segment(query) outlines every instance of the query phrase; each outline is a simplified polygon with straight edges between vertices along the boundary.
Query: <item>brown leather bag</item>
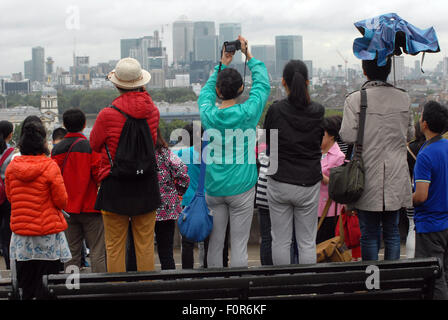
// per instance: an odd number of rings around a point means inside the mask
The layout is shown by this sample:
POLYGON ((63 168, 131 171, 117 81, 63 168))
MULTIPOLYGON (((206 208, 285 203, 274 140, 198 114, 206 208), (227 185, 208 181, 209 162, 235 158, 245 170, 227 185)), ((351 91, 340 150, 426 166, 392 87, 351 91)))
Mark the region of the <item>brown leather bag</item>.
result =
MULTIPOLYGON (((340 236, 337 236, 318 244, 316 247, 317 263, 328 262, 348 262, 352 261, 351 251, 346 247, 344 239, 344 233, 343 224, 341 220, 341 216, 339 216, 339 226, 340 236)), ((328 212, 332 202, 332 200, 328 199, 322 215, 319 221, 318 230, 319 230, 328 212)))

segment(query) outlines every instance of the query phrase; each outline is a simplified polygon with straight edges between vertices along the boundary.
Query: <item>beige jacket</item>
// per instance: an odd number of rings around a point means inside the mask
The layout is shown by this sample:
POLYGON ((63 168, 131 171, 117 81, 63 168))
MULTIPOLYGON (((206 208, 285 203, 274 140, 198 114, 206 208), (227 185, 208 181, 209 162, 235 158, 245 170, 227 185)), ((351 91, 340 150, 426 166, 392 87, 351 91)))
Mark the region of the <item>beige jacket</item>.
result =
MULTIPOLYGON (((369 81, 363 87, 367 88, 367 110, 363 151, 362 156, 364 161, 366 184, 362 197, 355 203, 349 206, 357 209, 377 212, 398 210, 403 207, 412 207, 412 193, 410 177, 407 161, 407 154, 406 143, 414 137, 414 122, 409 95, 405 92, 390 86, 386 86, 383 82, 369 81)), ((355 142, 357 137, 360 108, 360 92, 358 91, 346 97, 340 136, 343 141, 350 144, 355 142)))

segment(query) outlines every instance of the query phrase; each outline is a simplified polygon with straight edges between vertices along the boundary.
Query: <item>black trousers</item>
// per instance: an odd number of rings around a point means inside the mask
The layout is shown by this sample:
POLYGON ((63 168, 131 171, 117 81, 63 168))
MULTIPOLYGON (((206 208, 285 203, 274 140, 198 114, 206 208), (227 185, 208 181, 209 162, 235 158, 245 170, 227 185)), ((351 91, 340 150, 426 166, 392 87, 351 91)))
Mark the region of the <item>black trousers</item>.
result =
POLYGON ((161 265, 161 269, 164 270, 175 269, 175 262, 173 254, 174 233, 176 220, 167 220, 165 221, 157 221, 155 225, 155 237, 157 245, 157 250, 159 258, 161 265))
POLYGON ((416 258, 433 257, 438 257, 441 263, 442 276, 435 280, 434 299, 439 300, 448 300, 448 229, 443 231, 430 233, 416 233, 416 241, 415 256, 416 258))
MULTIPOLYGON (((182 263, 182 269, 193 269, 194 263, 194 248, 195 242, 189 240, 182 236, 182 251, 181 255, 182 263)), ((223 251, 223 266, 228 267, 229 233, 229 224, 227 227, 226 234, 223 251)), ((209 238, 207 237, 204 241, 204 259, 203 264, 204 268, 207 268, 207 257, 209 238)))
POLYGON ((17 279, 18 283, 18 287, 22 289, 22 300, 30 300, 34 298, 39 299, 45 299, 45 297, 42 279, 43 275, 58 274, 62 263, 58 260, 54 261, 38 260, 32 260, 28 261, 16 261, 17 279))
POLYGON ((7 270, 11 269, 10 268, 10 264, 9 249, 12 232, 11 231, 10 226, 11 206, 8 200, 4 200, 6 201, 0 206, 0 230, 1 244, 7 270))

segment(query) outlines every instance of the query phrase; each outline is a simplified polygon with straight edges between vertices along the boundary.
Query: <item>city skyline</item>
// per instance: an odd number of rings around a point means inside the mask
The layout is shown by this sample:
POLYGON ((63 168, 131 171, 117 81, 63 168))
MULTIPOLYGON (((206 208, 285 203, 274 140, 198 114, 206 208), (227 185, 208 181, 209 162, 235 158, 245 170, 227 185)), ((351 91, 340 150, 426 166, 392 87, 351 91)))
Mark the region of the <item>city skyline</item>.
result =
MULTIPOLYGON (((24 62, 32 58, 30 54, 31 48, 40 46, 45 48, 46 57, 51 56, 55 62, 55 67, 63 67, 66 71, 72 65, 74 47, 78 56, 90 56, 91 65, 120 58, 120 39, 144 37, 151 34, 156 30, 160 30, 163 43, 167 48, 169 63, 173 63, 172 24, 185 14, 190 21, 213 21, 219 37, 219 23, 241 23, 243 36, 248 39, 250 45, 274 45, 276 35, 301 35, 303 39, 303 59, 313 61, 315 67, 327 69, 344 63, 337 53, 338 49, 348 61, 349 66, 361 63, 352 53, 353 40, 362 35, 354 28, 353 22, 389 12, 395 12, 411 23, 421 28, 434 27, 438 36, 442 53, 426 55, 424 69, 433 69, 445 54, 444 48, 448 38, 448 23, 444 21, 443 12, 448 12, 448 3, 441 1, 431 1, 430 5, 415 1, 378 1, 374 4, 360 4, 355 1, 344 1, 344 6, 338 6, 329 1, 298 1, 280 0, 275 2, 267 1, 235 1, 230 5, 217 2, 198 1, 186 3, 175 0, 145 2, 136 0, 131 7, 117 1, 107 1, 88 2, 83 0, 70 2, 66 1, 54 2, 46 1, 26 2, 27 12, 19 10, 25 2, 21 0, 13 2, 0 4, 0 11, 9 13, 0 21, 0 46, 8 49, 0 51, 0 75, 9 75, 15 72, 24 72, 24 62), (46 12, 44 19, 35 12, 46 12), (440 15, 433 14, 436 8, 440 15)), ((406 57, 406 61, 422 59, 420 55, 416 57, 406 57)), ((412 61, 406 65, 414 65, 412 61)))

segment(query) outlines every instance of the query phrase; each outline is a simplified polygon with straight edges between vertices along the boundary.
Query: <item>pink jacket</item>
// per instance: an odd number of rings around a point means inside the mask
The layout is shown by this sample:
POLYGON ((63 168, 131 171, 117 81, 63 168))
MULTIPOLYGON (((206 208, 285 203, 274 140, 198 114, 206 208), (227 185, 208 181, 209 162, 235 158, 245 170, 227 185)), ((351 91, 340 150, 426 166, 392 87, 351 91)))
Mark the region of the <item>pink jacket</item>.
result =
MULTIPOLYGON (((341 165, 344 163, 345 157, 344 153, 340 149, 338 143, 334 143, 334 145, 330 149, 327 154, 325 158, 321 160, 322 174, 329 176, 330 172, 330 169, 341 165)), ((325 207, 326 203, 328 199, 328 185, 326 185, 321 182, 320 192, 319 207, 319 217, 321 216, 325 207)), ((328 212, 327 217, 335 216, 335 203, 333 202, 328 212)), ((342 207, 342 206, 338 204, 337 211, 339 213, 342 207)))

